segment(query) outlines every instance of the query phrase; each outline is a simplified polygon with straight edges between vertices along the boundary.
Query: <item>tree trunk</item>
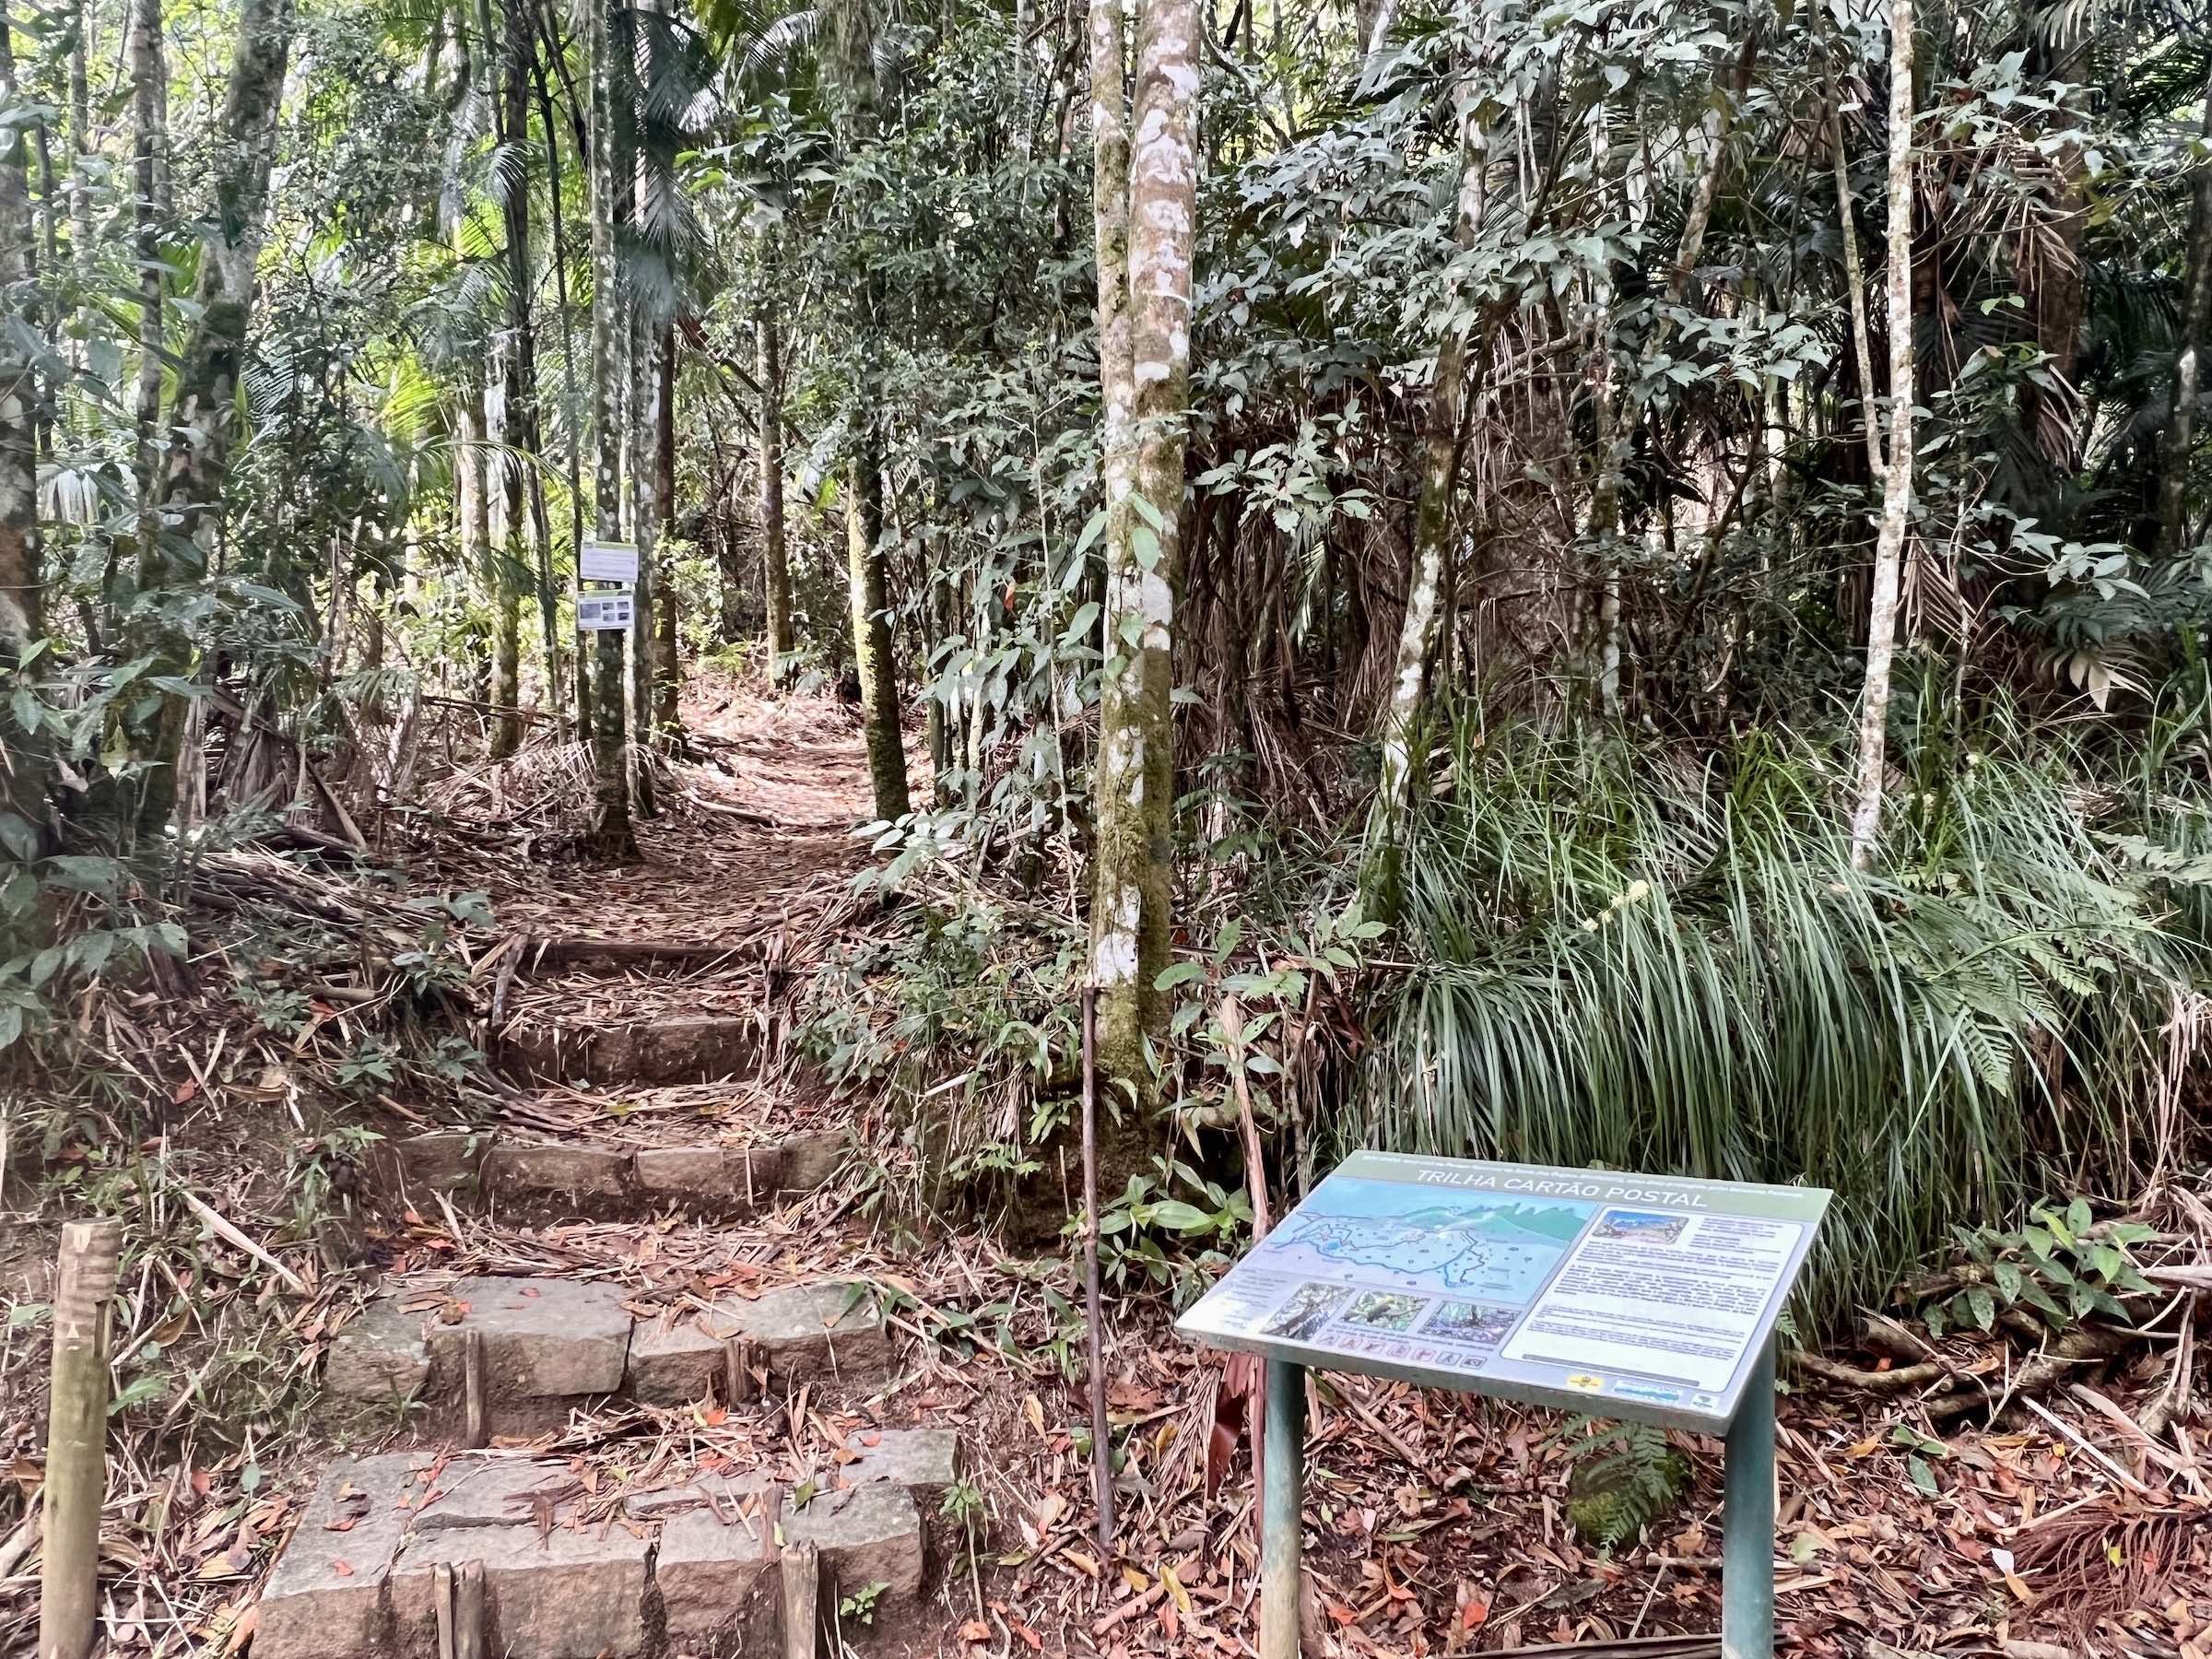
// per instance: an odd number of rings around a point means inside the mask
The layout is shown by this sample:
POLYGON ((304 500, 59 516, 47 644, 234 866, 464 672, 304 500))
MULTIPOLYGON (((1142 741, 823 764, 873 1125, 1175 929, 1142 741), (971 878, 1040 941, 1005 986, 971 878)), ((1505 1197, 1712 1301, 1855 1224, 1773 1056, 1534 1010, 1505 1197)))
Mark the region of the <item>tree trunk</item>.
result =
POLYGON ((88 63, 97 13, 88 0, 72 0, 68 81, 70 113, 71 161, 69 189, 72 263, 80 280, 89 279, 95 255, 90 169, 100 148, 91 125, 88 63))
MULTIPOLYGON (((135 539, 142 549, 158 535, 157 498, 159 457, 156 442, 163 374, 164 289, 159 262, 159 173, 167 142, 164 88, 166 72, 161 0, 133 0, 127 52, 134 91, 134 253, 139 265, 139 312, 135 465, 139 508, 135 539)), ((113 604, 112 571, 103 588, 103 604, 113 604)))
POLYGON ((1912 0, 1891 0, 1891 20, 1886 293, 1890 406, 1882 514, 1876 547, 1865 685, 1861 708, 1855 799, 1851 822, 1851 863, 1859 871, 1871 867, 1878 844, 1885 779, 1887 723, 1902 564, 1909 531, 1914 465, 1913 417, 1914 378, 1912 243, 1914 214, 1914 55, 1912 0))
MULTIPOLYGON (((243 0, 237 25, 235 55, 215 152, 218 159, 194 300, 194 325, 180 363, 160 496, 168 534, 149 539, 139 547, 140 606, 184 578, 196 578, 211 568, 222 524, 230 429, 254 289, 256 263, 265 228, 269 179, 294 23, 293 0, 243 0)), ((186 705, 183 695, 164 693, 153 728, 135 746, 148 767, 135 827, 141 840, 162 833, 176 801, 186 705)), ((182 677, 189 671, 193 642, 172 621, 140 615, 136 647, 154 657, 152 674, 182 677)))
POLYGON ((1860 383, 1860 396, 1870 482, 1884 478, 1885 469, 1863 269, 1838 97, 1832 73, 1829 74, 1827 93, 1830 147, 1836 187, 1854 361, 1860 383))
MULTIPOLYGON (((2179 321, 2179 351, 2172 379, 2169 416, 2162 444, 2155 555, 2171 560, 2183 553, 2187 532, 2187 487, 2194 449, 2197 405, 2205 391, 2203 363, 2208 326, 2212 326, 2212 152, 2195 162, 2183 300, 2179 321)), ((2212 151, 2212 77, 2208 77, 2203 95, 2202 137, 2212 151)))
MULTIPOLYGON (((672 320, 659 324, 657 344, 658 371, 657 393, 651 408, 652 442, 651 469, 663 527, 675 524, 675 383, 677 372, 677 335, 672 320)), ((678 617, 674 584, 656 579, 654 599, 654 669, 652 716, 657 735, 663 745, 672 745, 678 736, 682 681, 678 640, 678 617)))
MULTIPOLYGON (((547 177, 548 223, 552 242, 556 312, 560 324, 568 441, 565 454, 571 556, 575 555, 583 539, 581 448, 583 406, 578 391, 568 282, 569 266, 560 136, 544 63, 534 43, 530 49, 529 70, 542 130, 547 177)), ((587 741, 594 727, 591 696, 590 642, 579 631, 572 639, 575 654, 575 731, 580 741, 587 741)), ((532 6, 528 24, 534 36, 542 26, 550 40, 553 27, 535 10, 535 0, 508 0, 517 16, 524 6, 532 6)), ((546 606, 552 607, 552 577, 547 555, 546 606)), ((587 197, 596 188, 588 176, 591 162, 585 158, 587 197)))
MULTIPOLYGON (((562 706, 561 653, 552 573, 552 536, 540 463, 543 432, 538 389, 534 313, 528 152, 529 121, 529 72, 536 46, 531 18, 522 0, 507 0, 497 130, 500 142, 514 159, 501 208, 508 275, 508 335, 501 352, 505 441, 514 453, 502 460, 503 473, 512 475, 508 544, 510 593, 518 596, 523 572, 534 570, 545 652, 545 698, 557 716, 562 706), (519 492, 526 506, 529 534, 526 539, 515 498, 519 492)), ((500 736, 500 753, 511 753, 521 740, 522 722, 512 721, 512 741, 500 736)), ((516 696, 519 700, 519 616, 514 629, 516 696)))
POLYGON ((881 478, 873 433, 864 430, 851 465, 847 496, 848 570, 853 633, 877 818, 892 822, 911 811, 888 612, 887 555, 883 544, 881 478))
MULTIPOLYGON (((490 496, 491 472, 488 463, 487 390, 477 365, 465 370, 458 406, 453 463, 462 570, 477 582, 494 620, 492 643, 496 653, 500 581, 492 524, 490 496)), ((471 670, 471 695, 481 701, 492 700, 494 677, 489 662, 479 657, 471 670)))
POLYGON ((501 345, 496 359, 500 379, 486 404, 487 448, 482 477, 487 494, 496 493, 498 512, 492 516, 494 534, 486 547, 484 569, 493 623, 492 673, 489 701, 496 709, 490 748, 491 759, 501 759, 514 754, 521 745, 520 623, 522 579, 530 567, 525 481, 514 428, 515 399, 513 342, 511 335, 501 345))
POLYGON ((1134 105, 1124 100, 1123 28, 1119 0, 1093 0, 1090 30, 1106 498, 1100 737, 1093 782, 1097 824, 1092 856, 1091 974, 1100 993, 1100 1065, 1148 1105, 1157 1091, 1144 1057, 1148 1039, 1161 1032, 1165 1005, 1154 983, 1168 963, 1172 876, 1173 728, 1171 699, 1174 579, 1182 531, 1196 171, 1195 135, 1198 20, 1194 0, 1147 0, 1138 23, 1134 105))
MULTIPOLYGON (((1437 352, 1423 446, 1422 479, 1414 524, 1411 571, 1390 700, 1384 718, 1374 848, 1366 883, 1370 917, 1394 925, 1402 908, 1402 864, 1414 784, 1419 771, 1417 749, 1428 709, 1430 659, 1434 652, 1462 450, 1466 341, 1458 328, 1447 327, 1437 352)), ((1472 89, 1463 81, 1459 101, 1461 171, 1455 236, 1460 247, 1470 246, 1481 225, 1488 166, 1488 145, 1475 111, 1472 89)), ((1486 321, 1477 356, 1487 356, 1488 332, 1486 321)))
POLYGON ((763 574, 770 657, 768 677, 771 685, 783 684, 796 646, 785 531, 782 423, 782 371, 778 327, 772 306, 764 306, 757 326, 759 397, 759 504, 762 535, 763 574))
POLYGON ((631 643, 632 702, 637 765, 633 796, 640 814, 651 818, 658 813, 649 759, 661 747, 654 723, 654 621, 658 582, 658 544, 664 512, 655 465, 656 418, 665 370, 661 327, 633 306, 631 340, 633 356, 628 431, 632 488, 632 540, 637 547, 639 564, 631 643))
MULTIPOLYGON (((0 318, 0 675, 12 676, 26 650, 44 634, 42 579, 37 503, 37 428, 41 393, 28 342, 36 337, 32 323, 19 312, 0 318)), ((43 736, 25 730, 11 712, 14 699, 0 700, 0 750, 8 761, 0 771, 0 827, 7 830, 11 859, 43 844, 47 777, 43 736)), ((0 292, 17 304, 29 304, 32 288, 28 271, 32 231, 23 128, 18 124, 0 132, 0 292)), ((5 15, 0 15, 0 85, 16 88, 11 32, 5 15)))
MULTIPOLYGON (((591 161, 593 426, 596 442, 595 534, 602 540, 620 539, 620 429, 616 421, 616 392, 621 370, 621 320, 627 313, 618 295, 614 244, 614 197, 617 187, 614 77, 609 39, 608 0, 591 0, 589 31, 591 78, 591 161)), ((596 632, 592 712, 596 801, 592 841, 596 855, 610 860, 632 858, 637 851, 631 821, 627 766, 623 637, 618 629, 596 632)))
MULTIPOLYGON (((1619 582, 1618 556, 1621 502, 1627 465, 1648 414, 1649 395, 1642 377, 1612 365, 1610 320, 1602 325, 1600 347, 1606 355, 1606 381, 1599 394, 1596 417, 1600 462, 1585 537, 1598 546, 1595 617, 1598 669, 1594 677, 1600 707, 1610 716, 1620 712, 1619 582)), ((1734 67, 1732 96, 1715 99, 1703 118, 1702 166, 1691 194, 1676 257, 1664 291, 1664 303, 1644 354, 1654 358, 1665 350, 1676 330, 1672 311, 1683 301, 1702 249, 1729 158, 1727 145, 1737 114, 1746 103, 1759 48, 1759 30, 1755 23, 1747 29, 1734 67)))

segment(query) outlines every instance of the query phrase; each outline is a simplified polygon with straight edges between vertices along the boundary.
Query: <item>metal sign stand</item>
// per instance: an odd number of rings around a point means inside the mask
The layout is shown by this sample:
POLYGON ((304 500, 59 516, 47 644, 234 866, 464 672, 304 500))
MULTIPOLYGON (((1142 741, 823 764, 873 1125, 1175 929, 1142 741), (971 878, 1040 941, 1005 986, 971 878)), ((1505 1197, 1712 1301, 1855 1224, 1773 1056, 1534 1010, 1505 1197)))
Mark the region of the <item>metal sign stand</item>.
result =
MULTIPOLYGON (((1740 1406, 1725 1432, 1722 1651, 1724 1659, 1771 1659, 1774 1650, 1774 1482, 1775 1469, 1774 1348, 1771 1338, 1753 1363, 1740 1406)), ((1306 1366, 1272 1358, 1265 1362, 1265 1418, 1261 1549, 1259 1659, 1300 1659, 1300 1604, 1302 1587, 1302 1520, 1306 1366)))

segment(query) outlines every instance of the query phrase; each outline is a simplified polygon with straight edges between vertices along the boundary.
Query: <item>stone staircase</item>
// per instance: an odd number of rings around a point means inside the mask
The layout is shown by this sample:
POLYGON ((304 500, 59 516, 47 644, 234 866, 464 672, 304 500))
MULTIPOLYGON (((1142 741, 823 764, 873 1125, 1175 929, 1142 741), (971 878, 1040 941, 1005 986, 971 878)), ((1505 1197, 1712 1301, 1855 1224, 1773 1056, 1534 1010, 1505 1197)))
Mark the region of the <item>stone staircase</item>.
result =
POLYGON ((799 1134, 762 1144, 733 1147, 711 1141, 662 1146, 609 1139, 550 1139, 512 1131, 439 1130, 391 1141, 379 1153, 385 1182, 418 1205, 437 1194, 500 1210, 522 1219, 577 1216, 611 1219, 669 1210, 724 1218, 748 1216, 817 1190, 833 1175, 841 1147, 837 1136, 822 1133, 799 1134))
POLYGON ((639 1313, 609 1282, 451 1275, 399 1277, 333 1340, 324 1382, 338 1400, 402 1405, 430 1447, 339 1460, 328 1469, 261 1596, 253 1651, 258 1659, 727 1659, 741 1655, 812 1656, 843 1598, 860 1596, 872 1627, 917 1603, 931 1559, 929 1520, 959 1472, 958 1434, 946 1429, 856 1430, 805 1474, 738 1471, 661 1454, 658 1438, 634 1442, 651 1475, 616 1488, 581 1477, 567 1459, 479 1449, 493 1439, 537 1434, 610 1404, 761 1409, 804 1388, 813 1397, 884 1383, 894 1361, 884 1317, 865 1284, 824 1281, 639 1313))
MULTIPOLYGON (((873 1415, 833 1406, 882 1389, 894 1373, 891 1335, 873 1287, 852 1279, 688 1291, 617 1281, 619 1265, 543 1277, 427 1271, 394 1274, 329 1343, 324 1391, 357 1419, 401 1427, 418 1448, 342 1458, 328 1467, 259 1597, 252 1659, 804 1659, 882 1639, 917 1606, 932 1559, 930 1521, 959 1471, 954 1430, 848 1427, 873 1415), (687 1421, 735 1427, 725 1437, 683 1432, 687 1421), (544 1452, 565 1433, 572 1457, 544 1452)), ((621 1139, 621 1119, 563 1135, 551 1112, 523 1109, 517 1127, 430 1131, 384 1144, 377 1182, 411 1210, 454 1204, 518 1221, 709 1218, 728 1225, 794 1204, 834 1174, 842 1140, 822 1132, 764 1139, 731 1121, 739 1088, 699 1089, 758 1062, 753 1020, 719 1015, 594 1026, 571 1018, 539 1022, 544 1042, 508 1047, 502 1057, 518 1082, 630 1089, 678 1083, 718 1098, 712 1112, 646 1112, 662 1135, 621 1139)))

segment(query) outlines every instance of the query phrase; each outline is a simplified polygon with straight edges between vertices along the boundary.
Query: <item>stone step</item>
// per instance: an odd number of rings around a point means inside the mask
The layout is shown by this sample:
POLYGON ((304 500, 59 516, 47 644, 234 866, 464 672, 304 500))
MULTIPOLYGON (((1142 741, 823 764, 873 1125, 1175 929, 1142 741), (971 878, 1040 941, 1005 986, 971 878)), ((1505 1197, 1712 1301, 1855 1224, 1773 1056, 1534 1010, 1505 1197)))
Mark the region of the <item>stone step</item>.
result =
POLYGON ((902 1481, 905 1473, 953 1477, 958 1439, 949 1430, 912 1430, 873 1436, 899 1445, 867 1474, 868 1450, 808 1489, 788 1489, 761 1474, 690 1473, 653 1489, 613 1496, 589 1492, 565 1463, 497 1454, 403 1453, 339 1460, 326 1473, 260 1595, 255 1659, 431 1659, 441 1652, 440 1624, 455 1611, 442 1575, 482 1573, 485 1629, 479 1652, 520 1659, 643 1659, 781 1653, 780 1555, 787 1545, 816 1547, 831 1599, 876 1587, 877 1617, 913 1606, 928 1570, 927 1480, 902 1481))
POLYGON ((760 1020, 750 1015, 677 1015, 611 1023, 554 1019, 517 1021, 500 1034, 494 1057, 509 1075, 523 1080, 640 1085, 710 1082, 734 1077, 753 1068, 762 1050, 760 1020))
POLYGON ((778 1288, 749 1299, 732 1294, 642 1312, 613 1283, 554 1278, 474 1277, 412 1281, 388 1288, 334 1336, 325 1364, 324 1389, 341 1399, 375 1404, 410 1404, 422 1413, 422 1430, 430 1435, 464 1436, 474 1418, 487 1434, 530 1434, 558 1425, 576 1407, 618 1396, 665 1406, 730 1397, 729 1359, 734 1352, 748 1352, 771 1382, 874 1383, 889 1375, 893 1351, 881 1311, 863 1281, 830 1281, 778 1288), (477 1410, 470 1410, 468 1354, 474 1346, 479 1358, 477 1410))
POLYGON ((405 1200, 421 1206, 434 1194, 496 1203, 505 1211, 556 1219, 587 1213, 596 1220, 675 1209, 696 1215, 727 1218, 747 1216, 817 1190, 833 1178, 843 1153, 841 1137, 828 1133, 805 1134, 758 1146, 733 1148, 712 1144, 658 1146, 611 1142, 534 1140, 510 1131, 440 1130, 385 1142, 377 1152, 379 1179, 405 1200))

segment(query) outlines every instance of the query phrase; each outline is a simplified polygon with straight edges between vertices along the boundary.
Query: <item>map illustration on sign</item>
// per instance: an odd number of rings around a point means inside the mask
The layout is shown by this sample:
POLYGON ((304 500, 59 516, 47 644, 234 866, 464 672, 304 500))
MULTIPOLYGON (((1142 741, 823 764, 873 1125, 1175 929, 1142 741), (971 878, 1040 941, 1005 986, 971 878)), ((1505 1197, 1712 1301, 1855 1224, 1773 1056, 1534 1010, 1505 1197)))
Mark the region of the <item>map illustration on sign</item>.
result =
POLYGON ((1297 1361, 1693 1428, 1724 1428, 1808 1250, 1830 1197, 1825 1191, 1358 1152, 1324 1181, 1182 1318, 1178 1329, 1196 1341, 1297 1361))
POLYGON ((1557 1202, 1528 1203, 1477 1194, 1439 1194, 1433 1202, 1407 1211, 1402 1186, 1352 1176, 1335 1177, 1262 1242, 1253 1253, 1291 1271, 1303 1260, 1371 1268, 1406 1289, 1524 1300, 1533 1296, 1584 1228, 1594 1206, 1557 1202))

